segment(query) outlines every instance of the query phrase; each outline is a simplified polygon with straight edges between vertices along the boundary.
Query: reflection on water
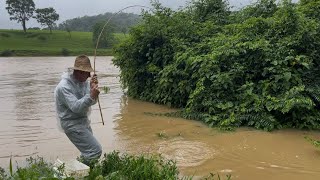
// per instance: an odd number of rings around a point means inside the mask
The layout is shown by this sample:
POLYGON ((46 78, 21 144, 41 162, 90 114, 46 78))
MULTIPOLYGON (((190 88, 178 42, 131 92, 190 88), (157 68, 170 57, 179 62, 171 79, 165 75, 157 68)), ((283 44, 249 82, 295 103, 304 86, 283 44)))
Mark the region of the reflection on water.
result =
MULTIPOLYGON (((175 160, 182 173, 186 175, 202 176, 217 172, 224 174, 232 173, 233 179, 269 179, 320 179, 320 151, 303 139, 305 135, 320 139, 320 133, 314 132, 304 132, 292 130, 279 131, 270 133, 246 129, 240 129, 234 132, 221 132, 211 129, 199 122, 161 116, 152 116, 148 113, 169 112, 173 110, 166 107, 157 105, 128 98, 122 91, 119 81, 119 70, 112 65, 110 57, 97 57, 97 70, 100 86, 109 86, 111 91, 107 94, 101 93, 100 98, 105 125, 102 125, 98 105, 93 106, 91 117, 94 134, 101 143, 106 153, 116 150, 135 154, 148 153, 155 154, 160 153, 163 157, 175 160)), ((57 130, 53 97, 53 91, 63 71, 72 66, 75 57, 23 57, 19 58, 0 58, 0 123, 0 166, 7 168, 11 154, 15 161, 22 162, 27 156, 38 155, 43 156, 53 162, 57 157, 64 159, 74 158, 80 154, 66 136, 57 130)))

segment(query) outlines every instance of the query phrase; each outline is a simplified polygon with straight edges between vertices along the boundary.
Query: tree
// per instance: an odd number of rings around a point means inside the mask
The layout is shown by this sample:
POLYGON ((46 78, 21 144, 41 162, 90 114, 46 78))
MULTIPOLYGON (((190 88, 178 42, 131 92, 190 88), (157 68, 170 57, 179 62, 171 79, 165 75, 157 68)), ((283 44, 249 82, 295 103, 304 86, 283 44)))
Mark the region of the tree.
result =
POLYGON ((59 14, 56 13, 55 8, 54 10, 51 6, 50 8, 36 9, 36 13, 37 13, 35 17, 40 24, 44 26, 48 26, 49 30, 50 28, 50 33, 52 33, 52 28, 54 24, 55 26, 55 21, 59 20, 59 14))
POLYGON ((69 36, 70 40, 71 38, 71 29, 68 27, 66 27, 66 31, 68 32, 69 36))
POLYGON ((126 27, 122 27, 121 30, 121 31, 125 36, 127 32, 127 28, 126 27))
POLYGON ((16 20, 19 24, 21 21, 23 28, 23 29, 26 34, 26 21, 28 21, 33 15, 33 13, 35 9, 35 3, 32 1, 34 0, 6 0, 7 7, 6 8, 10 16, 10 20, 16 20))
POLYGON ((93 27, 93 42, 95 47, 98 40, 100 33, 102 34, 101 35, 98 46, 98 48, 107 48, 111 47, 114 43, 115 42, 115 38, 113 34, 114 30, 113 26, 110 24, 104 28, 103 32, 102 33, 101 32, 104 25, 104 22, 98 22, 100 23, 96 23, 93 27))
POLYGON ((215 22, 218 24, 226 24, 227 22, 227 17, 230 15, 230 11, 228 1, 224 0, 193 0, 191 5, 191 12, 192 10, 196 21, 204 22, 208 20, 215 22))

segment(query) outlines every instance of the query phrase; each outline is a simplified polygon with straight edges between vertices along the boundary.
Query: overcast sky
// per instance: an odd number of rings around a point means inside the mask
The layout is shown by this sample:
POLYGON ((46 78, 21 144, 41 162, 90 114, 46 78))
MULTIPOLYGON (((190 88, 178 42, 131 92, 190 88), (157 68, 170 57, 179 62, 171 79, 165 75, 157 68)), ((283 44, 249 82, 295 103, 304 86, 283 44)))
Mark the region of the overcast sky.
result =
MULTIPOLYGON (((68 19, 85 16, 86 15, 95 15, 102 14, 106 12, 117 12, 121 9, 128 6, 133 5, 137 5, 150 6, 150 0, 34 0, 37 9, 38 8, 53 7, 60 16, 58 23, 60 23, 68 19)), ((22 29, 22 26, 15 21, 10 21, 9 16, 6 9, 6 0, 0 0, 0 29, 22 29)), ((159 0, 162 5, 175 9, 186 4, 190 0, 159 0)), ((229 0, 230 4, 234 6, 239 7, 249 4, 252 0, 229 0)), ((32 19, 26 23, 27 27, 41 27, 34 19, 32 19)), ((131 12, 139 14, 142 8, 132 8, 124 11, 124 12, 129 13, 131 12)))

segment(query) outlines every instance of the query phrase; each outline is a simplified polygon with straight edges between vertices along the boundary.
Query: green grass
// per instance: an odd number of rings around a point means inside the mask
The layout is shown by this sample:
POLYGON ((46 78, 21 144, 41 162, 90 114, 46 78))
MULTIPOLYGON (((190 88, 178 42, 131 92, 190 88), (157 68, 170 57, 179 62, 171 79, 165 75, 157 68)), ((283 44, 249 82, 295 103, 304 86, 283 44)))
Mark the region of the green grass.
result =
MULTIPOLYGON (((55 31, 51 34, 46 30, 28 30, 27 34, 24 34, 22 30, 0 30, 0 56, 11 56, 9 55, 18 56, 60 56, 65 55, 62 51, 62 49, 66 49, 69 53, 66 55, 77 55, 81 54, 92 55, 94 54, 94 45, 92 41, 92 32, 77 32, 75 31, 71 32, 71 38, 68 32, 64 31, 55 31)), ((112 49, 97 49, 97 55, 112 55, 112 49)), ((115 34, 116 39, 121 40, 126 36, 120 33, 115 34)))
MULTIPOLYGON (((138 179, 167 180, 192 180, 194 177, 182 176, 180 173, 174 161, 165 159, 159 155, 140 155, 136 156, 125 154, 121 154, 117 150, 103 156, 100 161, 91 162, 89 175, 83 178, 85 180, 101 180, 105 179, 114 180, 134 180, 138 179)), ((64 171, 65 165, 58 167, 58 171, 54 171, 53 164, 47 162, 41 157, 31 157, 27 159, 27 165, 24 167, 17 167, 16 171, 12 173, 12 164, 10 164, 10 174, 5 171, 1 166, 0 169, 0 180, 25 179, 51 179, 60 180, 65 173, 64 171)), ((231 180, 231 174, 221 178, 218 174, 209 173, 211 174, 200 179, 205 180, 231 180)), ((66 179, 78 179, 73 177, 69 177, 66 179)))

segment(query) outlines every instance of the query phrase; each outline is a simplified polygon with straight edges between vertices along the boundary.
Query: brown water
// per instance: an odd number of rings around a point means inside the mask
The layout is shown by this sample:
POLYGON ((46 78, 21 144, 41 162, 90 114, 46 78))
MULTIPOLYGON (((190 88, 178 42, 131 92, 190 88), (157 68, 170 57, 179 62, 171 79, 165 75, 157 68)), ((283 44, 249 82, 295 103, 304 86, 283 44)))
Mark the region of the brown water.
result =
MULTIPOLYGON (((94 105, 91 117, 94 134, 101 143, 106 153, 116 150, 133 154, 148 153, 161 153, 164 157, 176 160, 182 175, 192 175, 196 178, 217 172, 222 175, 231 174, 233 179, 252 180, 265 180, 302 179, 307 180, 320 179, 320 150, 318 150, 305 140, 303 136, 309 136, 320 139, 320 133, 291 130, 278 131, 270 133, 246 129, 238 129, 237 131, 224 133, 211 129, 199 122, 181 119, 150 115, 150 113, 173 111, 166 107, 128 98, 121 89, 119 81, 119 70, 112 65, 110 57, 97 57, 97 68, 100 86, 109 86, 111 91, 107 94, 101 93, 100 100, 105 121, 105 127, 101 122, 98 106, 94 105)), ((53 97, 54 88, 59 81, 62 72, 73 65, 74 57, 16 57, 14 58, 0 58, 0 166, 7 168, 9 164, 9 156, 13 156, 14 161, 21 162, 27 157, 34 155, 43 156, 53 162, 56 158, 67 159, 74 158, 79 155, 78 151, 69 141, 66 136, 57 130, 53 97)))

